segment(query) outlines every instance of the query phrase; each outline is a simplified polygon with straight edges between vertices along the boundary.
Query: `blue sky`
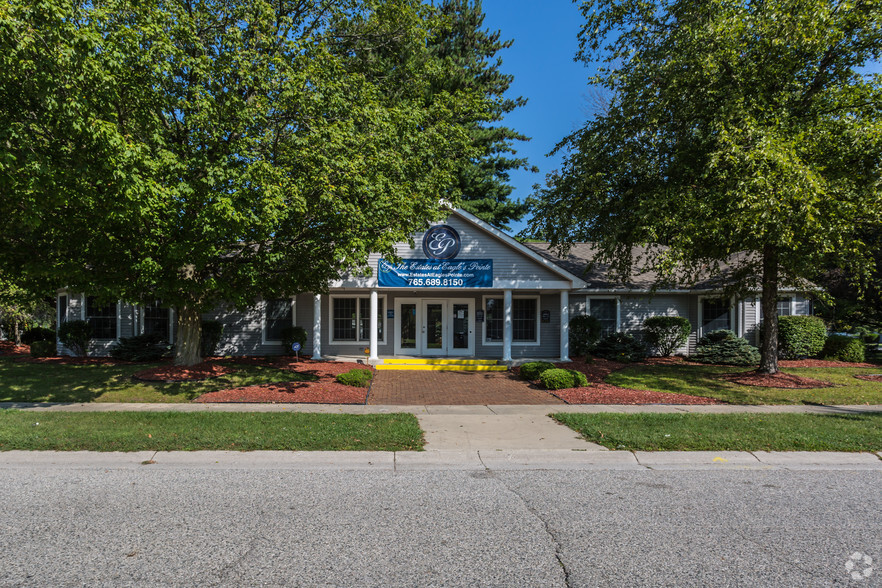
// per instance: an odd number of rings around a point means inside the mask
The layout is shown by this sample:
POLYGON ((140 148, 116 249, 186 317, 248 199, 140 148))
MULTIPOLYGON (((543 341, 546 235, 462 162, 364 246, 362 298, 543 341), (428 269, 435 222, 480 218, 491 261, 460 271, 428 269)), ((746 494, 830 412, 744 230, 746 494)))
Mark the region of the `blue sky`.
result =
MULTIPOLYGON (((512 198, 525 199, 531 192, 534 184, 543 182, 546 174, 559 167, 561 156, 545 157, 558 142, 585 122, 591 114, 590 92, 587 81, 591 71, 583 64, 572 61, 578 47, 577 35, 583 20, 576 4, 568 0, 483 0, 485 28, 501 31, 503 39, 514 39, 514 45, 500 54, 503 60, 502 70, 515 76, 509 95, 527 97, 528 105, 509 114, 503 123, 533 139, 529 142, 516 145, 519 154, 528 157, 530 163, 540 168, 537 174, 516 170, 511 173, 511 183, 515 188, 512 198)), ((513 234, 525 228, 526 222, 512 224, 513 234)), ((867 71, 882 72, 881 64, 875 64, 867 71)))

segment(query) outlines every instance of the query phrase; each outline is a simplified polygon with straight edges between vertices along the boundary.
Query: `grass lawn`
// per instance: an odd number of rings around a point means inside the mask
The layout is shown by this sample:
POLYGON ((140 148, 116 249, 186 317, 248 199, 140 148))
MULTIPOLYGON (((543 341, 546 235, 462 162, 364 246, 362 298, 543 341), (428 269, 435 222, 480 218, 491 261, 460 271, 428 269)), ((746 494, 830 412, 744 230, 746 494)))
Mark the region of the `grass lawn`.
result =
POLYGON ((719 374, 749 371, 744 367, 732 367, 689 365, 660 365, 642 364, 628 367, 610 374, 606 379, 608 383, 627 388, 709 397, 735 404, 795 404, 806 403, 829 404, 882 404, 882 383, 855 379, 854 374, 865 374, 882 373, 882 368, 789 368, 781 371, 833 383, 835 387, 812 389, 796 389, 766 388, 736 384, 718 378, 719 374))
POLYGON ((314 377, 268 367, 237 364, 237 373, 198 382, 168 384, 137 381, 131 378, 133 373, 159 365, 155 363, 144 364, 88 365, 17 362, 10 358, 1 358, 0 363, 0 402, 188 402, 204 393, 224 389, 268 383, 298 380, 310 380, 314 377))
POLYGON ((98 413, 11 411, 0 412, 0 450, 116 451, 229 450, 240 451, 263 450, 422 450, 423 438, 417 419, 411 414, 340 415, 292 413, 234 413, 122 412, 98 413))
POLYGON ((581 414, 558 413, 552 417, 578 432, 586 439, 612 449, 654 451, 729 450, 748 451, 882 451, 882 413, 872 413, 848 415, 773 414, 581 414))

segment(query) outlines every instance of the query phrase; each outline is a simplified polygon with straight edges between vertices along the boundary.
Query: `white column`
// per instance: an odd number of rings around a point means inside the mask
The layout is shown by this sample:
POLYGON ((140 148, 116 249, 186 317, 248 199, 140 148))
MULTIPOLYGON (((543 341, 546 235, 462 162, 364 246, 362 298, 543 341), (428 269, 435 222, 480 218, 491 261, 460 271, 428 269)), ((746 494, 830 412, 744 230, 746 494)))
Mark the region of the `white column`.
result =
POLYGON ((370 351, 369 360, 378 360, 378 315, 378 292, 375 290, 371 290, 370 295, 370 351))
POLYGON ((568 354, 569 350, 569 291, 563 289, 560 293, 560 313, 561 318, 560 331, 560 362, 566 362, 571 361, 568 354))
POLYGON ((512 290, 504 290, 504 321, 503 344, 503 361, 512 361, 512 356, 511 350, 512 342, 512 290))
POLYGON ((314 312, 313 335, 313 350, 312 359, 317 360, 322 359, 321 354, 321 294, 314 294, 314 312))

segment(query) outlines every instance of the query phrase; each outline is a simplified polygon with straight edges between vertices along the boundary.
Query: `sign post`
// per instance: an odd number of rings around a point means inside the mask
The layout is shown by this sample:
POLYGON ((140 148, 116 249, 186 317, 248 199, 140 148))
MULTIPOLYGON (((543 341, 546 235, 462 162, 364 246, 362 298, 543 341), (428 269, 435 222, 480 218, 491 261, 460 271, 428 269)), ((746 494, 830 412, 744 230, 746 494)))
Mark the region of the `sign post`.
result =
POLYGON ((294 342, 291 347, 294 352, 295 352, 296 359, 299 363, 299 350, 300 352, 302 345, 298 342, 294 342))

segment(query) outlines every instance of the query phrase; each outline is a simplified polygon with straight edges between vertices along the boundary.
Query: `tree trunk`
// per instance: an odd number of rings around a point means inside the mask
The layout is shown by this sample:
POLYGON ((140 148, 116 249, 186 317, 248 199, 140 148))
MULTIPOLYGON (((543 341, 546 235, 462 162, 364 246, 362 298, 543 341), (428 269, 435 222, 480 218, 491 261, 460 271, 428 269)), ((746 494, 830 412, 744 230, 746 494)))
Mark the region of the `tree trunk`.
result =
POLYGON ((775 245, 765 245, 763 251, 762 297, 761 301, 763 316, 763 326, 761 348, 761 359, 758 372, 764 374, 778 374, 778 322, 777 309, 778 287, 778 252, 775 245))
POLYGON ((13 323, 14 337, 14 342, 15 346, 21 346, 21 336, 22 334, 20 321, 14 319, 13 323))
POLYGON ((189 366, 201 363, 201 313, 193 307, 184 306, 176 309, 177 319, 177 330, 175 358, 175 365, 189 366))

